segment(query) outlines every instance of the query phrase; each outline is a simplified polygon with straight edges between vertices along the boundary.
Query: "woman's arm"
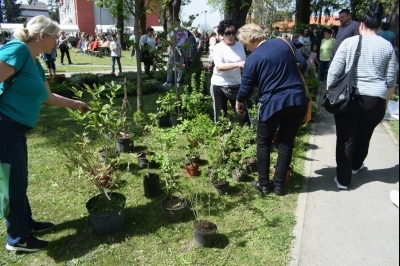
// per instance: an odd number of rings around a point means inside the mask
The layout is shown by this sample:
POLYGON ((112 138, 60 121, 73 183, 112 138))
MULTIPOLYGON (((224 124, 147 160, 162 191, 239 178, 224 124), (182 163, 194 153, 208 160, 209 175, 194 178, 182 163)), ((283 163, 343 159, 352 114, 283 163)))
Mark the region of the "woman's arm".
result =
POLYGON ((56 106, 61 107, 65 107, 75 109, 77 109, 83 113, 85 113, 90 110, 89 106, 85 103, 81 101, 75 100, 70 99, 59 95, 57 94, 53 94, 50 89, 49 85, 47 81, 44 82, 44 83, 49 95, 48 99, 46 101, 47 104, 56 106))

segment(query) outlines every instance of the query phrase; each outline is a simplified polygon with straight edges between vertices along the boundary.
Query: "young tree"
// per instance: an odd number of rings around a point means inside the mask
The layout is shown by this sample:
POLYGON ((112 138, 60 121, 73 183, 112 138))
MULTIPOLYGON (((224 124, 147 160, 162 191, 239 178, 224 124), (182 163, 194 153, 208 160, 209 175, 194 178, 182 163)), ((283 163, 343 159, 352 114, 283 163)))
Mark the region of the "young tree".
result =
POLYGON ((334 0, 313 0, 311 3, 311 8, 312 12, 314 15, 318 24, 322 24, 326 22, 322 20, 322 15, 329 17, 336 11, 341 10, 342 6, 338 1, 334 0))

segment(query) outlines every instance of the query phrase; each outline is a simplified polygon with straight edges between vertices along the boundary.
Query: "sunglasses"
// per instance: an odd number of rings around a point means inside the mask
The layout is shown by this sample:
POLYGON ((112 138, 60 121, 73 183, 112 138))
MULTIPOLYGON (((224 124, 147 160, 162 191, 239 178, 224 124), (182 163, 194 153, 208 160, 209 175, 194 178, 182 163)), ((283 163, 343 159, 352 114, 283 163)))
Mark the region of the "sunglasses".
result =
POLYGON ((234 36, 236 33, 236 31, 227 31, 223 33, 225 34, 223 35, 228 36, 234 36))

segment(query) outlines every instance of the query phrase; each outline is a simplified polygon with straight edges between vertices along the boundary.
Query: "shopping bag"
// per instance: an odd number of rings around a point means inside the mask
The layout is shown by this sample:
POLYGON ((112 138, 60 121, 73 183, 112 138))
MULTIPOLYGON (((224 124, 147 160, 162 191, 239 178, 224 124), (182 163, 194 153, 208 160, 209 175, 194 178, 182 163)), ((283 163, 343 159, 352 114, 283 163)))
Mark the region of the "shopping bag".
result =
POLYGON ((8 216, 10 210, 9 201, 9 180, 10 168, 10 164, 2 163, 0 161, 0 219, 2 219, 8 216))

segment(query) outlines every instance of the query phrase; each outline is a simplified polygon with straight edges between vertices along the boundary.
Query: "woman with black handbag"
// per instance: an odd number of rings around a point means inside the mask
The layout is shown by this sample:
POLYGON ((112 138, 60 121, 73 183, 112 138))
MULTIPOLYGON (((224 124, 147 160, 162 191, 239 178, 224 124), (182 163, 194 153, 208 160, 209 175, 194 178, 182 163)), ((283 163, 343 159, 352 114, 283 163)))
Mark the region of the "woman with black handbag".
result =
POLYGON ((150 74, 150 69, 152 65, 154 70, 154 58, 153 53, 156 48, 156 41, 154 35, 154 29, 150 27, 146 30, 146 34, 141 37, 140 40, 139 44, 141 48, 141 60, 144 64, 145 68, 145 74, 149 76, 150 74))
MULTIPOLYGON (((375 128, 383 119, 388 101, 393 93, 396 81, 396 58, 394 50, 390 43, 376 34, 380 26, 384 14, 382 4, 380 1, 378 4, 374 4, 371 8, 360 20, 359 31, 362 37, 360 54, 355 72, 355 84, 357 88, 351 104, 349 108, 343 112, 334 114, 335 118, 337 139, 336 146, 336 162, 337 164, 335 181, 336 185, 339 189, 346 189, 351 182, 352 175, 354 175, 364 168, 364 161, 367 156, 369 147, 369 143, 375 128)), ((328 92, 331 83, 339 79, 342 74, 350 71, 353 62, 360 38, 358 35, 344 40, 339 47, 331 64, 328 73, 327 84, 328 92)))
POLYGON ((73 64, 70 57, 68 43, 68 38, 65 33, 65 31, 61 31, 61 34, 59 38, 58 39, 59 43, 59 47, 61 54, 61 65, 64 65, 63 61, 64 59, 64 55, 66 55, 69 63, 69 65, 73 64))
POLYGON ((260 105, 258 113, 257 140, 258 180, 253 180, 252 185, 255 189, 263 194, 269 194, 271 183, 269 179, 271 144, 276 131, 279 126, 278 157, 274 177, 272 183, 274 193, 279 196, 284 194, 285 177, 291 163, 295 138, 305 115, 307 111, 307 95, 302 76, 306 72, 307 62, 298 49, 284 39, 279 37, 266 41, 264 31, 256 24, 247 24, 239 29, 238 40, 252 52, 246 60, 240 87, 236 100, 236 111, 241 114, 245 108, 245 102, 251 97, 253 90, 257 88, 258 101, 260 105))

